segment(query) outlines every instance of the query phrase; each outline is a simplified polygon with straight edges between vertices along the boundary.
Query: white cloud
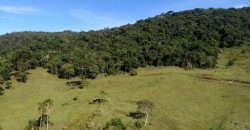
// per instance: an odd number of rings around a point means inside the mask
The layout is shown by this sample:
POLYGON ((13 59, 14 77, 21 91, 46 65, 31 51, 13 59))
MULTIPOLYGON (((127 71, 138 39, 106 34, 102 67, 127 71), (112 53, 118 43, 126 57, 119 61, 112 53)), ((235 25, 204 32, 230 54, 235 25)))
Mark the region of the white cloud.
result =
POLYGON ((241 4, 237 4, 239 5, 234 5, 235 8, 240 8, 247 7, 247 5, 241 4))
POLYGON ((12 17, 1 17, 0 19, 10 21, 16 22, 20 22, 24 20, 12 17))
POLYGON ((24 7, 10 6, 0 6, 0 11, 2 11, 7 13, 22 14, 29 14, 36 13, 40 12, 39 9, 32 7, 24 7))
POLYGON ((87 23, 94 24, 99 24, 99 25, 104 27, 117 26, 124 24, 124 22, 108 17, 104 16, 100 14, 93 13, 85 10, 79 9, 77 10, 72 10, 70 13, 71 16, 75 18, 83 21, 87 23))

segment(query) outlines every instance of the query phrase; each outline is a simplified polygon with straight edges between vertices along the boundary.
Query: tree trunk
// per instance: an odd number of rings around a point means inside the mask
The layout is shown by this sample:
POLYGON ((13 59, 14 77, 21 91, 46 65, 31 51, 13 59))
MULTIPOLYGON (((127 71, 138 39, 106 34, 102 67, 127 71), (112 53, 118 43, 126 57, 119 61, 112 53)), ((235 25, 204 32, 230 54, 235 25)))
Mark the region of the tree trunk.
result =
POLYGON ((47 114, 47 121, 46 119, 47 123, 47 130, 49 130, 49 126, 48 122, 50 121, 48 121, 49 119, 47 114))
POLYGON ((43 117, 42 119, 43 115, 42 113, 40 119, 39 130, 40 130, 40 128, 42 127, 42 123, 43 117))
POLYGON ((144 126, 146 127, 148 120, 148 113, 146 111, 146 117, 144 126))

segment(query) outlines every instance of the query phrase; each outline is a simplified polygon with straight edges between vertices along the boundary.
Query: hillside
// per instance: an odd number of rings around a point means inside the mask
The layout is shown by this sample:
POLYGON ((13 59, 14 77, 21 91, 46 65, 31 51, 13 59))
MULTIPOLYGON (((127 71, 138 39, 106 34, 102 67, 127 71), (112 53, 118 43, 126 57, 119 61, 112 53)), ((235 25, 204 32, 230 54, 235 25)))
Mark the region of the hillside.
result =
POLYGON ((232 8, 226 9, 197 9, 178 12, 169 12, 150 18, 138 21, 134 24, 130 24, 114 28, 107 28, 98 31, 78 32, 67 31, 54 33, 42 32, 16 32, 0 36, 0 129, 7 130, 30 130, 47 125, 53 130, 71 130, 104 128, 107 130, 118 127, 122 130, 126 129, 173 130, 219 130, 223 129, 236 130, 250 130, 250 68, 250 7, 236 9, 232 8), (143 123, 147 124, 146 128, 143 123))
POLYGON ((94 79, 100 73, 108 75, 117 74, 121 72, 129 72, 135 68, 147 66, 175 66, 184 67, 188 69, 193 68, 211 68, 215 67, 219 52, 221 48, 240 46, 249 41, 250 33, 250 14, 250 8, 246 7, 239 9, 197 9, 179 12, 169 12, 150 18, 144 20, 140 20, 134 24, 121 26, 117 28, 105 29, 97 31, 81 32, 80 33, 68 31, 55 33, 37 32, 19 32, 4 35, 0 37, 0 46, 1 59, 7 60, 9 64, 0 66, 10 71, 13 70, 24 72, 31 68, 42 67, 47 68, 49 73, 56 74, 62 78, 68 78, 76 76, 83 76, 94 79))
POLYGON ((226 49, 219 56, 218 67, 214 69, 197 69, 186 71, 177 67, 149 67, 137 69, 138 76, 130 76, 126 74, 105 77, 100 75, 94 80, 89 80, 89 85, 83 89, 71 89, 64 84, 69 80, 59 79, 53 75, 47 73, 45 69, 39 68, 30 71, 28 76, 29 80, 27 83, 19 83, 12 79, 13 87, 11 90, 7 90, 3 96, 0 96, 0 125, 4 129, 18 130, 23 128, 28 124, 28 120, 38 118, 37 103, 49 97, 54 100, 54 107, 50 114, 51 120, 53 124, 50 129, 66 129, 73 130, 86 129, 86 122, 91 121, 95 123, 94 129, 104 126, 106 122, 115 117, 120 118, 126 124, 132 124, 135 120, 127 116, 128 113, 136 110, 136 106, 135 102, 142 99, 147 99, 153 102, 155 106, 149 119, 149 125, 146 129, 184 130, 197 129, 201 130, 214 129, 230 129, 234 130, 243 129, 250 130, 250 110, 250 90, 250 74, 241 66, 243 61, 248 66, 250 53, 248 52, 243 55, 238 55, 237 59, 234 65, 226 68, 231 53, 236 54, 242 50, 242 48, 226 49), (99 95, 101 91, 105 92, 105 98, 109 102, 100 107, 88 103, 99 95), (245 83, 235 82, 237 81, 244 81, 245 83), (98 114, 93 118, 91 115, 98 114), (77 100, 72 99, 77 98, 77 100))

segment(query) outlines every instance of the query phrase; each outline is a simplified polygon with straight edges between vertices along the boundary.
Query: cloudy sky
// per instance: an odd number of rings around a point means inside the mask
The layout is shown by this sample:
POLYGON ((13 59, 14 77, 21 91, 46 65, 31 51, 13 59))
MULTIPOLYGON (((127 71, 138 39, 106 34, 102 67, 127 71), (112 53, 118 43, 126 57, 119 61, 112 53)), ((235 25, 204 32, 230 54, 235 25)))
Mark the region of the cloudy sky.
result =
POLYGON ((107 27, 113 27, 123 25, 129 23, 133 23, 139 19, 143 19, 160 14, 164 12, 173 11, 178 11, 196 8, 207 8, 211 7, 218 8, 225 8, 234 7, 238 8, 246 6, 250 6, 250 0, 0 0, 0 34, 1 34, 19 31, 49 31, 51 32, 67 30, 80 31, 84 31, 101 29, 107 27))

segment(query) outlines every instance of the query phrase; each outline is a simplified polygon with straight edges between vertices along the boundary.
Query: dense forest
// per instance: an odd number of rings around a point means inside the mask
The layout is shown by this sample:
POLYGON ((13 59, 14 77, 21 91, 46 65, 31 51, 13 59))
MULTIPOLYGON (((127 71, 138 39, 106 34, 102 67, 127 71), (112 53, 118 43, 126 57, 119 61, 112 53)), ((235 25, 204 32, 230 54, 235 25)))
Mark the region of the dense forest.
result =
POLYGON ((69 78, 77 76, 93 79, 100 73, 107 75, 117 74, 123 72, 131 72, 134 68, 148 66, 179 66, 187 69, 196 68, 210 68, 215 67, 218 54, 222 48, 240 46, 250 40, 250 7, 246 7, 239 9, 232 8, 226 9, 197 9, 178 12, 174 12, 170 11, 154 17, 138 21, 134 24, 130 24, 110 29, 106 28, 98 31, 78 32, 67 31, 54 33, 42 32, 18 32, 7 34, 0 36, 0 83, 9 80, 11 75, 14 75, 19 82, 26 82, 27 78, 27 70, 39 67, 47 68, 49 73, 55 74, 62 78, 69 78))

